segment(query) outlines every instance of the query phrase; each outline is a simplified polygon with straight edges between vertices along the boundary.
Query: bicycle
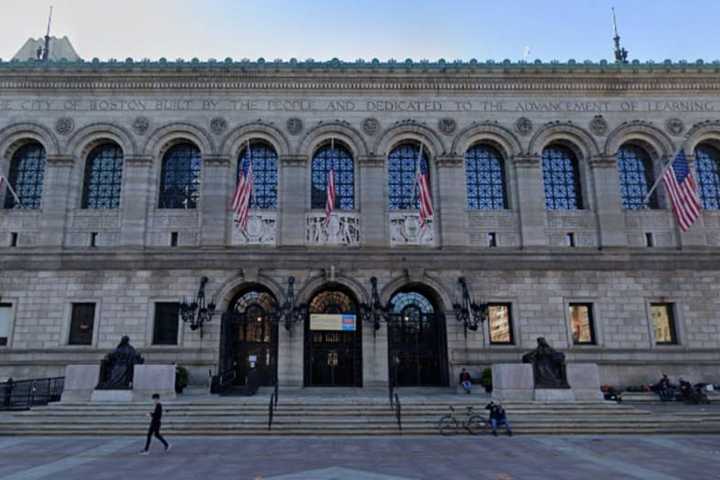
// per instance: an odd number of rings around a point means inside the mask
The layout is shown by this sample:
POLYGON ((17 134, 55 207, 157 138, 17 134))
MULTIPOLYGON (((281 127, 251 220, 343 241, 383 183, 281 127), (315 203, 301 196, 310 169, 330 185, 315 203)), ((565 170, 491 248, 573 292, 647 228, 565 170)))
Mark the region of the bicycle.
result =
POLYGON ((438 422, 438 429, 441 435, 447 436, 454 433, 456 434, 460 433, 461 428, 468 431, 471 435, 478 435, 484 430, 489 430, 489 423, 483 416, 475 413, 472 406, 466 407, 466 413, 465 418, 461 421, 455 417, 455 410, 453 406, 449 406, 450 413, 440 418, 438 422))

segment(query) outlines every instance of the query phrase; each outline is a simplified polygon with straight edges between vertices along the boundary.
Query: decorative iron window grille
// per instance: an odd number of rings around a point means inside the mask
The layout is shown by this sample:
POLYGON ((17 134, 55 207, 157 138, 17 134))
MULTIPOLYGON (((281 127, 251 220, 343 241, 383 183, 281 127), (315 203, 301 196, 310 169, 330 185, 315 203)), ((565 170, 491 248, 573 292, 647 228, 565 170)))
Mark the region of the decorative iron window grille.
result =
POLYGON ((341 210, 354 210, 354 165, 352 155, 347 147, 336 141, 332 145, 328 144, 318 149, 313 157, 311 171, 311 209, 323 209, 326 205, 328 172, 333 168, 335 176, 336 200, 335 207, 341 210))
MULTIPOLYGON (((418 158, 420 145, 416 143, 404 143, 392 150, 388 158, 388 178, 389 206, 390 210, 415 210, 419 209, 419 188, 417 184, 418 158)), ((427 155, 427 151, 423 149, 420 161, 423 162, 425 171, 429 172, 429 165, 427 155)))
POLYGON ((507 209, 507 202, 504 165, 504 161, 501 154, 493 147, 486 145, 477 145, 470 148, 465 155, 467 197, 469 209, 507 209))
POLYGON ((272 336, 274 328, 272 320, 271 313, 277 309, 277 303, 273 295, 265 291, 255 290, 251 290, 242 294, 235 302, 233 307, 233 311, 245 317, 245 321, 239 326, 238 337, 238 341, 251 342, 268 343, 272 341, 272 336))
POLYGON ((327 290, 316 295, 309 304, 309 309, 310 313, 331 313, 335 314, 344 313, 352 313, 356 312, 356 308, 355 303, 350 296, 343 292, 334 290, 327 290))
POLYGON ((87 158, 82 203, 82 208, 91 209, 114 209, 119 208, 121 191, 123 163, 123 153, 121 148, 114 144, 104 144, 93 149, 87 158))
POLYGON ((194 145, 187 143, 183 143, 171 147, 163 156, 159 202, 159 208, 166 209, 193 209, 197 207, 199 195, 199 188, 201 168, 201 157, 200 150, 194 145))
POLYGON ((424 295, 418 292, 411 291, 409 292, 400 292, 395 294, 390 301, 390 312, 398 314, 403 313, 408 308, 415 308, 421 313, 426 314, 430 314, 434 313, 434 308, 432 302, 424 295))
POLYGON ((552 146, 545 149, 542 156, 543 164, 543 176, 546 208, 550 210, 571 210, 583 208, 578 166, 576 157, 570 149, 562 146, 552 146))
POLYGON ((5 208, 10 209, 20 207, 32 209, 39 209, 41 205, 46 159, 45 149, 39 143, 30 143, 19 148, 12 157, 9 173, 8 181, 19 198, 21 205, 18 205, 16 199, 6 187, 5 208))
POLYGON ((695 151, 695 161, 698 174, 698 179, 700 195, 704 209, 720 209, 720 150, 706 145, 699 145, 695 151))
MULTIPOLYGON (((277 209, 277 204, 278 174, 278 170, 277 166, 278 158, 277 154, 272 146, 263 142, 251 142, 250 148, 252 151, 253 188, 250 207, 257 209, 277 209)), ((245 175, 248 171, 250 155, 247 147, 245 147, 240 154, 236 180, 239 181, 241 175, 245 175)))
POLYGON ((627 145, 622 147, 618 150, 617 157, 617 165, 619 174, 620 190, 623 207, 629 210, 634 210, 648 208, 657 208, 657 198, 655 193, 652 194, 647 205, 643 202, 654 181, 652 161, 647 152, 642 148, 632 145, 627 145))

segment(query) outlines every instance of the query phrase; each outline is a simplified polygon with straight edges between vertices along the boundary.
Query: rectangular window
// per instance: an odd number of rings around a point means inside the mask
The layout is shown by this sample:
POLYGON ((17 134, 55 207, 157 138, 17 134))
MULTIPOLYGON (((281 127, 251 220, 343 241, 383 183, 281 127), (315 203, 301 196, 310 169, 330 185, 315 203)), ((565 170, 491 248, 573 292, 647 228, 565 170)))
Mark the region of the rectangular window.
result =
POLYGON ((512 328, 511 309, 511 304, 490 304, 488 307, 489 332, 490 344, 505 344, 510 345, 514 343, 512 328))
POLYGON ((171 232, 170 242, 170 246, 173 247, 177 247, 178 245, 178 232, 171 232))
POLYGON ((487 236, 488 242, 488 246, 491 247, 497 247, 497 236, 495 232, 489 232, 487 236))
POLYGON ((160 302, 155 304, 155 312, 153 332, 153 345, 178 345, 179 317, 179 304, 176 302, 160 302))
POLYGON ((5 303, 0 303, 0 346, 7 346, 9 341, 11 325, 12 305, 5 303))
POLYGON ((586 303, 570 303, 569 310, 573 341, 574 345, 592 345, 596 343, 595 336, 592 304, 586 303))
POLYGON ((566 242, 567 246, 572 247, 576 247, 575 234, 571 232, 566 234, 566 242))
POLYGON ((11 233, 11 237, 10 246, 13 247, 17 247, 18 245, 18 234, 17 232, 13 232, 11 233))
POLYGON ((70 331, 68 345, 92 345, 95 313, 95 303, 72 303, 70 331))
POLYGON ((655 341, 657 345, 673 345, 678 343, 675 325, 674 310, 674 304, 670 303, 654 303, 650 305, 652 321, 655 333, 655 341))

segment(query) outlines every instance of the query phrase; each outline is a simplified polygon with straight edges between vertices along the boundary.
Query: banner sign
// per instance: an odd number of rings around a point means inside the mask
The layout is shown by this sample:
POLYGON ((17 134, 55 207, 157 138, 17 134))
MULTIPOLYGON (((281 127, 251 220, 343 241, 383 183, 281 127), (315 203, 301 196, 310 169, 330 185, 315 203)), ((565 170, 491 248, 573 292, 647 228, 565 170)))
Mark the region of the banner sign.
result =
POLYGON ((310 329, 316 331, 343 331, 352 332, 356 331, 356 314, 310 314, 310 329))

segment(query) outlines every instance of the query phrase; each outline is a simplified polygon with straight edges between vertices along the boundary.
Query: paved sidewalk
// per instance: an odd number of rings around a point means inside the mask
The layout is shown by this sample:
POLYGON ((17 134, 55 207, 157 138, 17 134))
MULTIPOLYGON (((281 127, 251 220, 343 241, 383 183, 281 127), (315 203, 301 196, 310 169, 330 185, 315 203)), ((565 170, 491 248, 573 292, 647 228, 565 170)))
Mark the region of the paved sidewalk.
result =
POLYGON ((131 479, 194 480, 228 479, 251 480, 322 480, 483 479, 502 480, 551 479, 585 480, 624 479, 661 480, 715 478, 720 469, 720 436, 669 437, 613 436, 591 437, 475 437, 460 436, 456 437, 308 438, 233 438, 199 437, 169 438, 174 448, 166 455, 158 443, 154 443, 149 457, 139 456, 144 438, 33 438, 17 437, 0 439, 0 480, 74 479, 89 480, 131 479))

